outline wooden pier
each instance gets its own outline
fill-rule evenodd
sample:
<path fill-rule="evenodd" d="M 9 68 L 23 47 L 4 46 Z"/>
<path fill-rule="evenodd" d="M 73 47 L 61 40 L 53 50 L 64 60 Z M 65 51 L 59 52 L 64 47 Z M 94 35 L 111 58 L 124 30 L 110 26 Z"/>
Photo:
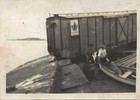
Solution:
<path fill-rule="evenodd" d="M 135 87 L 123 83 L 115 80 L 109 77 L 105 74 L 103 72 L 99 71 L 98 78 L 96 81 L 93 77 L 89 82 L 80 68 L 81 65 L 75 64 L 72 63 L 71 60 L 67 59 L 62 60 L 53 62 L 54 61 L 51 62 L 45 59 L 49 59 L 47 58 L 43 58 L 43 59 L 35 61 L 35 62 L 28 63 L 23 66 L 21 66 L 7 74 L 7 89 L 9 89 L 9 87 L 14 86 L 20 85 L 20 88 L 16 88 L 16 89 L 11 91 L 7 90 L 7 93 L 104 93 L 109 92 L 107 93 L 118 92 L 135 92 Z M 136 53 L 134 53 L 114 61 L 117 66 L 126 67 L 124 68 L 132 69 L 136 71 Z M 126 77 L 130 75 L 132 73 L 130 72 L 127 73 L 122 76 L 125 77 Z M 42 82 L 46 83 L 47 81 L 48 85 L 46 87 L 46 84 L 40 85 L 39 86 L 36 84 L 42 84 Z M 26 80 L 26 85 L 25 87 L 25 83 L 21 85 L 21 83 L 25 82 Z M 36 80 L 42 80 L 40 81 L 33 81 Z M 53 80 L 54 81 L 49 81 L 49 80 Z M 52 74 L 51 75 L 51 76 L 48 75 Z"/>
<path fill-rule="evenodd" d="M 127 56 L 117 60 L 115 62 L 116 65 L 119 66 L 132 69 L 136 70 L 136 53 L 132 53 L 134 54 L 131 54 Z"/>

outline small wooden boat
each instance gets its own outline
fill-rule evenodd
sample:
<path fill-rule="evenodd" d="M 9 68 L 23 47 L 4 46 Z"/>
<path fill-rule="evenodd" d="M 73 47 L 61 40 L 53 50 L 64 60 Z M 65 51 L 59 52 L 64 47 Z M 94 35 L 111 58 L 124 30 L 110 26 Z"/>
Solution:
<path fill-rule="evenodd" d="M 116 66 L 114 62 L 112 62 L 108 64 L 99 64 L 100 70 L 102 71 L 107 75 L 116 80 L 130 85 L 135 86 L 136 84 L 136 69 L 134 68 L 129 68 L 118 66 Z M 121 70 L 122 74 L 120 75 L 118 74 L 114 71 L 109 68 L 109 67 L 113 67 L 111 68 L 116 67 L 120 70 Z"/>

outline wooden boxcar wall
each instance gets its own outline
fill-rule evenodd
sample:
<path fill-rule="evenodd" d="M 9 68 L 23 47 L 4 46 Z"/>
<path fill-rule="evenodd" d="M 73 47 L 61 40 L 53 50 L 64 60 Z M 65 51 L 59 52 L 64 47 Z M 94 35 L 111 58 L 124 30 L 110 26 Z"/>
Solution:
<path fill-rule="evenodd" d="M 47 34 L 48 46 L 48 50 L 49 52 L 54 54 L 57 50 L 58 51 L 60 52 L 62 57 L 75 57 L 80 55 L 84 55 L 85 53 L 86 48 L 88 48 L 90 44 L 94 44 L 95 50 L 99 50 L 98 49 L 102 43 L 105 43 L 109 47 L 118 46 L 122 44 L 125 44 L 130 43 L 136 41 L 137 37 L 136 35 L 137 31 L 137 20 L 136 14 L 129 14 L 128 16 L 112 17 L 97 16 L 89 17 L 68 18 L 60 17 L 54 17 L 47 19 Z M 71 36 L 71 30 L 70 21 L 73 20 L 78 20 L 79 35 L 75 36 Z"/>

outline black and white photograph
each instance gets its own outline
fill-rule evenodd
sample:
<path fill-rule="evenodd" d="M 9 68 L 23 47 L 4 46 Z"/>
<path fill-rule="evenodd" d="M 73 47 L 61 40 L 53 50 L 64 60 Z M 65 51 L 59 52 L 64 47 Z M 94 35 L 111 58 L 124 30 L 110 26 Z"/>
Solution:
<path fill-rule="evenodd" d="M 0 99 L 18 99 L 22 98 L 34 99 L 59 98 L 84 99 L 140 99 L 139 90 L 140 90 L 139 83 L 139 52 L 139 34 L 140 30 L 139 21 L 140 1 L 136 0 L 105 0 L 107 1 L 99 0 L 35 0 L 0 0 L 0 53 L 1 81 Z"/>

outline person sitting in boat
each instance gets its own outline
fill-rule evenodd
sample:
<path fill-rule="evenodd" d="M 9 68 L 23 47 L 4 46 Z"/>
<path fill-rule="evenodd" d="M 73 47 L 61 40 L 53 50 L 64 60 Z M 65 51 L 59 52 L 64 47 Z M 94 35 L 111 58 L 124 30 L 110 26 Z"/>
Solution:
<path fill-rule="evenodd" d="M 92 55 L 94 52 L 94 48 L 93 44 L 90 44 L 89 49 L 88 47 L 85 53 L 87 61 L 88 62 L 93 62 L 93 58 Z"/>
<path fill-rule="evenodd" d="M 122 73 L 120 69 L 111 61 L 107 58 L 107 52 L 105 48 L 105 45 L 101 45 L 101 46 L 98 52 L 98 63 L 109 66 L 106 68 L 108 68 L 113 71 L 114 71 L 114 73 L 119 75 L 120 77 L 122 74 Z"/>
<path fill-rule="evenodd" d="M 107 57 L 107 52 L 105 47 L 106 46 L 102 44 L 100 47 L 99 51 L 98 52 L 98 63 L 106 64 L 110 63 L 109 59 Z"/>

